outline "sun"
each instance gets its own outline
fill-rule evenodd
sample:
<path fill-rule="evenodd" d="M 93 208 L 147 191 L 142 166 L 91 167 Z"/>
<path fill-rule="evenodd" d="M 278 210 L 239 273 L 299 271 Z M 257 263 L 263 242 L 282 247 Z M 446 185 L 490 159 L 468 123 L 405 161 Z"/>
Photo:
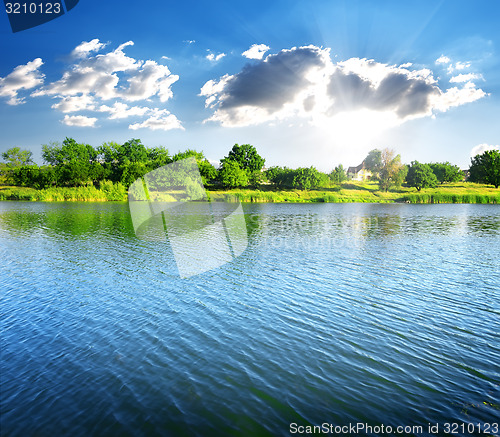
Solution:
<path fill-rule="evenodd" d="M 401 124 L 401 120 L 392 112 L 386 111 L 377 111 L 366 109 L 360 109 L 358 110 L 343 112 L 330 117 L 319 117 L 315 122 L 316 127 L 323 132 L 325 137 L 329 143 L 348 148 L 360 150 L 376 146 L 377 140 L 381 135 Z"/>

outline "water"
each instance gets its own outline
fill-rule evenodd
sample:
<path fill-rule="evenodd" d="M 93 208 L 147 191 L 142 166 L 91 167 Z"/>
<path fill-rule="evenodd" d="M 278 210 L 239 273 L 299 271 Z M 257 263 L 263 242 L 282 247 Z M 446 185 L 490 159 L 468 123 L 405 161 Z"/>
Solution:
<path fill-rule="evenodd" d="M 500 206 L 484 205 L 244 204 L 249 248 L 234 261 L 202 275 L 180 280 L 169 244 L 136 239 L 126 204 L 0 202 L 1 378 L 1 436 L 17 436 L 297 435 L 298 426 L 322 425 L 343 426 L 423 426 L 398 435 L 444 435 L 446 423 L 474 424 L 470 434 L 459 428 L 455 435 L 482 435 L 486 425 L 500 422 Z M 360 430 L 359 435 L 375 435 L 377 430 Z M 429 424 L 438 425 L 438 434 L 429 432 Z M 491 424 L 489 435 L 498 435 Z"/>

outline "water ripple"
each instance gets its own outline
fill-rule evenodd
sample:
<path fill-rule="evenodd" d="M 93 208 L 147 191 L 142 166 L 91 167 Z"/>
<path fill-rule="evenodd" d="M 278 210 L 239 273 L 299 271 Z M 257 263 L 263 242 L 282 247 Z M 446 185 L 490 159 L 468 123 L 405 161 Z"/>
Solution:
<path fill-rule="evenodd" d="M 0 203 L 1 373 L 2 377 L 0 426 L 4 435 L 149 435 L 288 435 L 289 423 L 344 425 L 357 422 L 388 425 L 442 423 L 448 421 L 483 423 L 496 419 L 500 413 L 500 305 L 499 208 L 467 205 L 333 205 L 246 205 L 249 222 L 249 247 L 240 258 L 204 275 L 181 281 L 170 247 L 136 240 L 125 205 Z"/>

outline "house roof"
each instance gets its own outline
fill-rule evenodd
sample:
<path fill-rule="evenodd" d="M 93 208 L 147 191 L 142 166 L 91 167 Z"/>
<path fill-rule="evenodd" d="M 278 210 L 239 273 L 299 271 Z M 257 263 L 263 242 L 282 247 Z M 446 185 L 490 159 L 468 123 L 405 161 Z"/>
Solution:
<path fill-rule="evenodd" d="M 347 173 L 357 173 L 361 170 L 365 168 L 364 165 L 364 160 L 362 163 L 357 166 L 353 167 L 349 167 Z"/>

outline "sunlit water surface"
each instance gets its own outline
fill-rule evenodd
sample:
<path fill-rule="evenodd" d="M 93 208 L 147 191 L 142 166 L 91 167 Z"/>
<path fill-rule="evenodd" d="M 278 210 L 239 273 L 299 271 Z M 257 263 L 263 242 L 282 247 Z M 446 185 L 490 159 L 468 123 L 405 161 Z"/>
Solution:
<path fill-rule="evenodd" d="M 10 436 L 290 435 L 291 426 L 365 424 L 373 426 L 422 425 L 426 434 L 429 423 L 443 426 L 449 422 L 483 424 L 500 421 L 500 205 L 244 204 L 250 244 L 242 256 L 222 267 L 187 279 L 180 279 L 169 243 L 147 242 L 135 238 L 127 204 L 0 202 L 1 378 L 1 435 Z"/>

